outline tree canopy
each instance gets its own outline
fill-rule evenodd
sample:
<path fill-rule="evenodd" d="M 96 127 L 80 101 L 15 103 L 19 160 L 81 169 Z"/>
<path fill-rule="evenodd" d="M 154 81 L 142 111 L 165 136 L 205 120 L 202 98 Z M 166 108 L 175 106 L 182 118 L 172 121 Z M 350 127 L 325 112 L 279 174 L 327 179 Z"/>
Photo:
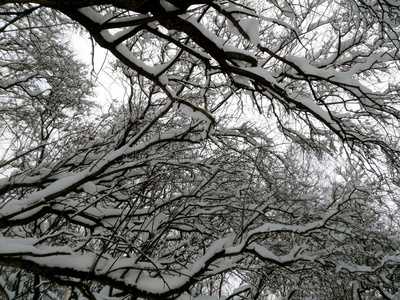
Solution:
<path fill-rule="evenodd" d="M 400 10 L 397 2 L 389 0 L 307 0 L 289 1 L 149 0 L 16 1 L 0 0 L 0 155 L 0 296 L 5 299 L 299 299 L 398 299 L 400 295 L 400 238 L 399 234 L 400 108 Z M 79 61 L 68 42 L 68 34 L 79 30 L 88 33 L 93 40 L 115 57 L 114 71 L 124 83 L 126 96 L 116 100 L 112 109 L 104 115 L 94 115 L 94 83 L 87 75 L 87 67 Z"/>

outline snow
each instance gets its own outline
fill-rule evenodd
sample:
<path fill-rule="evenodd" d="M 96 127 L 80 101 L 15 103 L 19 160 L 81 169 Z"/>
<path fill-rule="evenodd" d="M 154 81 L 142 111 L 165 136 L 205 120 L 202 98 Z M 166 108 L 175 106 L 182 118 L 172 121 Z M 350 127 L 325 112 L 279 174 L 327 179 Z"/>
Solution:
<path fill-rule="evenodd" d="M 107 16 L 105 17 L 95 11 L 93 8 L 89 7 L 86 7 L 78 9 L 78 11 L 90 19 L 94 22 L 100 24 L 104 23 L 104 22 L 108 21 L 109 18 Z"/>
<path fill-rule="evenodd" d="M 179 16 L 181 19 L 190 23 L 198 29 L 205 37 L 211 41 L 218 47 L 222 49 L 224 44 L 225 44 L 225 41 L 217 36 L 206 28 L 206 27 L 199 23 L 195 17 L 189 14 L 183 14 Z"/>
<path fill-rule="evenodd" d="M 232 75 L 232 77 L 236 83 L 238 83 L 245 86 L 250 86 L 250 81 L 248 77 L 239 75 Z"/>
<path fill-rule="evenodd" d="M 164 11 L 169 12 L 179 9 L 176 7 L 171 3 L 166 0 L 160 0 L 160 1 L 161 6 L 166 10 Z"/>
<path fill-rule="evenodd" d="M 21 212 L 17 215 L 9 219 L 13 221 L 28 218 L 33 215 L 39 212 L 44 208 L 44 205 L 40 205 L 38 206 L 33 208 L 28 211 L 22 212 Z"/>
<path fill-rule="evenodd" d="M 10 291 L 7 286 L 11 283 L 12 285 L 16 278 L 16 273 L 12 273 L 6 282 L 1 276 L 0 279 L 0 284 L 2 292 L 5 293 L 6 299 L 15 299 L 16 297 L 16 291 Z"/>
<path fill-rule="evenodd" d="M 129 50 L 125 44 L 121 43 L 116 48 L 116 50 L 120 53 L 133 64 L 138 68 L 155 77 L 159 76 L 160 77 L 157 78 L 163 83 L 161 84 L 167 85 L 168 83 L 168 78 L 165 76 L 160 76 L 159 75 L 160 73 L 164 71 L 167 66 L 169 66 L 169 64 L 168 63 L 151 66 L 147 65 L 144 61 L 139 59 Z M 106 36 L 109 41 L 114 41 L 115 37 L 110 34 L 106 34 L 105 31 L 102 31 L 103 36 Z"/>
<path fill-rule="evenodd" d="M 41 246 L 41 248 L 34 246 L 39 240 L 36 238 L 28 238 L 18 239 L 5 237 L 0 234 L 0 255 L 21 255 L 26 253 L 30 253 L 34 255 L 50 256 L 51 255 L 62 255 L 71 254 L 71 249 L 66 246 L 58 246 L 60 247 L 53 246 L 49 247 Z"/>
<path fill-rule="evenodd" d="M 287 28 L 296 33 L 299 33 L 299 28 L 294 27 L 288 23 L 281 19 L 272 18 L 263 16 L 259 16 L 260 19 L 271 23 L 278 24 L 285 28 Z"/>
<path fill-rule="evenodd" d="M 251 287 L 250 285 L 244 285 L 242 286 L 241 286 L 233 290 L 232 294 L 238 294 L 243 293 L 243 292 L 248 290 L 252 288 Z"/>
<path fill-rule="evenodd" d="M 139 270 L 130 270 L 123 279 L 125 283 L 130 285 L 134 283 L 138 289 L 151 291 L 154 293 L 162 293 L 182 286 L 189 281 L 191 277 L 203 268 L 208 260 L 216 254 L 224 250 L 224 248 L 232 243 L 234 237 L 229 237 L 227 238 L 223 238 L 215 242 L 208 248 L 203 257 L 201 257 L 192 265 L 190 269 L 181 271 L 181 275 L 176 276 L 166 275 L 165 274 L 160 278 L 153 278 L 146 275 Z M 123 268 L 124 265 L 132 267 L 132 262 L 124 261 L 120 260 L 115 263 L 110 271 L 112 276 L 118 278 L 119 274 L 113 271 Z M 150 265 L 154 267 L 154 263 Z"/>
<path fill-rule="evenodd" d="M 257 57 L 251 52 L 250 51 L 235 47 L 235 46 L 225 43 L 220 47 L 225 51 L 231 52 L 235 52 L 239 53 L 244 54 L 257 60 Z"/>
<path fill-rule="evenodd" d="M 26 207 L 30 205 L 37 207 L 40 202 L 44 203 L 46 197 L 52 194 L 56 194 L 56 193 L 67 189 L 81 180 L 84 179 L 88 172 L 84 171 L 83 172 L 64 178 L 58 180 L 42 190 L 33 192 L 26 198 L 18 201 L 11 201 L 4 205 L 0 210 L 0 215 L 4 215 L 16 213 L 22 211 Z M 32 214 L 35 211 L 30 210 Z"/>
<path fill-rule="evenodd" d="M 7 88 L 11 86 L 19 83 L 28 81 L 31 78 L 39 74 L 36 72 L 31 72 L 31 73 L 19 78 L 17 77 L 4 80 L 0 80 L 0 88 L 6 89 Z"/>
<path fill-rule="evenodd" d="M 389 59 L 386 54 L 372 55 L 363 63 L 356 64 L 349 70 L 344 72 L 340 72 L 332 68 L 327 69 L 321 68 L 311 65 L 307 59 L 290 55 L 286 57 L 287 60 L 294 63 L 303 73 L 309 76 L 321 77 L 328 81 L 333 82 L 340 85 L 344 85 L 359 98 L 361 104 L 363 104 L 365 109 L 371 113 L 376 113 L 377 111 L 373 109 L 373 106 L 383 104 L 383 101 L 377 99 L 376 103 L 370 101 L 365 95 L 373 93 L 370 89 L 363 85 L 357 80 L 352 77 L 359 72 L 370 69 L 372 65 L 378 61 Z M 315 104 L 310 106 L 311 102 L 304 99 L 300 99 L 301 102 L 316 112 L 320 112 L 322 117 L 326 120 L 331 120 L 330 116 L 320 108 L 318 109 Z"/>
<path fill-rule="evenodd" d="M 7 216 L 5 215 L 20 214 L 24 211 L 25 217 L 36 212 L 38 207 L 45 204 L 46 198 L 50 198 L 60 192 L 69 190 L 71 187 L 86 183 L 86 178 L 98 172 L 111 161 L 113 161 L 125 154 L 125 153 L 129 148 L 129 144 L 117 150 L 111 152 L 104 156 L 101 160 L 95 161 L 93 165 L 82 171 L 77 173 L 71 173 L 71 175 L 67 177 L 59 179 L 42 190 L 33 192 L 25 199 L 9 201 L 0 208 L 0 215 Z M 143 147 L 146 145 L 142 144 L 136 147 Z M 88 185 L 89 189 L 93 188 L 93 185 Z"/>
<path fill-rule="evenodd" d="M 168 203 L 179 203 L 174 211 L 183 210 L 189 207 L 192 218 L 203 215 L 222 215 L 226 212 L 224 204 L 219 205 L 218 198 L 223 193 L 208 180 L 212 177 L 208 173 L 201 184 L 196 184 L 204 178 L 195 177 L 196 183 L 170 195 L 159 197 L 132 209 L 129 216 L 134 220 L 131 224 L 126 221 L 127 212 L 122 209 L 109 209 L 102 207 L 103 203 L 99 201 L 87 205 L 60 197 L 65 195 L 65 190 L 83 194 L 86 199 L 94 200 L 83 193 L 95 194 L 102 190 L 107 191 L 120 200 L 128 200 L 131 194 L 129 190 L 123 194 L 125 186 L 112 185 L 119 171 L 128 170 L 124 175 L 128 178 L 135 172 L 141 176 L 149 171 L 131 170 L 142 161 L 136 157 L 127 163 L 124 156 L 142 150 L 155 143 L 173 138 L 184 132 L 172 130 L 163 132 L 164 128 L 151 137 L 150 125 L 143 126 L 128 146 L 115 151 L 111 148 L 102 153 L 104 148 L 88 158 L 88 161 L 99 160 L 88 167 L 83 164 L 74 172 L 62 172 L 52 176 L 49 185 L 44 189 L 33 193 L 25 199 L 10 202 L 0 209 L 2 215 L 18 214 L 15 218 L 28 217 L 44 208 L 50 200 L 56 199 L 60 203 L 52 206 L 56 214 L 71 206 L 78 210 L 68 215 L 74 220 L 94 226 L 94 237 L 85 232 L 88 241 L 102 240 L 99 235 L 112 234 L 107 228 L 121 224 L 121 228 L 140 231 L 141 237 L 132 243 L 138 245 L 145 240 L 145 232 L 151 243 L 151 233 L 158 233 L 171 224 L 175 230 L 190 230 L 197 229 L 207 235 L 207 225 L 175 223 L 169 212 L 159 213 Z M 83 271 L 90 270 L 96 261 L 95 272 L 115 279 L 145 291 L 164 292 L 176 287 L 181 287 L 206 266 L 209 274 L 236 265 L 225 256 L 237 258 L 247 252 L 255 253 L 258 257 L 281 263 L 295 261 L 299 259 L 312 261 L 316 258 L 308 254 L 306 245 L 296 245 L 292 248 L 286 244 L 282 247 L 263 238 L 272 232 L 278 233 L 273 235 L 300 236 L 291 240 L 292 244 L 306 236 L 310 245 L 313 241 L 311 232 L 319 234 L 322 227 L 331 230 L 325 222 L 338 212 L 339 202 L 324 214 L 320 212 L 320 219 L 312 217 L 307 219 L 316 221 L 300 225 L 284 224 L 285 220 L 279 219 L 272 214 L 268 215 L 267 210 L 275 207 L 264 206 L 249 202 L 242 209 L 266 215 L 261 222 L 270 221 L 257 227 L 257 221 L 244 234 L 240 244 L 234 244 L 235 237 L 216 239 L 225 232 L 210 236 L 210 240 L 217 239 L 204 253 L 200 251 L 195 259 L 187 261 L 176 274 L 173 268 L 166 270 L 167 263 L 149 257 L 145 264 L 136 258 L 103 258 L 98 261 L 95 253 L 81 253 L 91 248 L 82 248 L 80 253 L 72 251 L 87 241 L 79 241 L 72 250 L 68 246 L 49 248 L 43 245 L 37 246 L 44 240 L 32 239 L 12 239 L 0 236 L 0 254 L 26 255 L 35 254 L 35 261 L 43 265 L 65 267 Z M 371 67 L 376 59 L 385 59 L 385 55 L 378 55 L 371 59 L 367 59 L 362 63 L 355 64 L 353 68 L 346 72 L 320 68 L 304 58 L 292 56 L 287 57 L 288 61 L 293 62 L 305 73 L 311 76 L 318 76 L 337 83 L 351 84 L 361 92 L 370 93 L 369 89 L 351 77 Z M 194 125 L 200 126 L 211 122 L 208 112 L 187 102 L 174 101 L 174 108 L 186 116 L 200 121 Z M 292 92 L 293 103 L 301 105 L 337 129 L 330 114 L 310 98 L 305 98 Z M 273 84 L 279 85 L 269 71 L 259 67 L 242 67 L 237 69 L 247 76 L 235 75 L 235 79 L 249 85 L 248 77 L 254 74 Z M 167 65 L 148 66 L 137 59 L 131 51 L 121 44 L 116 49 L 137 66 L 152 74 L 160 74 Z M 253 44 L 259 43 L 257 19 L 239 19 L 239 24 L 248 35 Z M 38 181 L 42 176 L 23 177 L 18 175 L 1 181 L 5 186 L 10 181 L 26 183 Z M 233 141 L 245 136 L 254 147 L 260 145 L 249 135 L 240 136 L 239 130 L 226 130 L 224 135 L 231 135 Z M 215 44 L 224 50 L 229 49 L 250 55 L 253 53 L 224 44 L 214 35 Z M 83 10 L 88 16 L 100 23 L 111 16 L 102 16 L 88 8 Z M 355 267 L 337 263 L 337 270 L 372 270 L 365 266 Z M 110 43 L 131 29 L 112 35 L 108 30 L 102 33 Z M 186 202 L 179 207 L 181 201 L 173 201 L 187 195 L 201 195 L 193 202 Z M 319 195 L 298 191 L 297 199 L 305 200 L 314 199 Z M 151 116 L 155 121 L 170 109 L 172 105 L 167 105 Z M 223 171 L 230 165 L 218 167 L 207 163 L 200 166 L 210 168 L 212 172 Z M 164 157 L 155 155 L 148 166 L 149 170 L 160 161 L 167 161 Z M 340 233 L 330 234 L 331 239 L 344 242 L 348 236 Z M 361 98 L 363 104 L 371 107 L 382 102 Z M 236 196 L 241 197 L 240 188 L 246 189 L 248 185 L 238 185 L 233 188 L 229 186 L 230 193 L 235 194 L 235 187 L 239 186 Z M 137 180 L 126 180 L 132 185 L 146 183 L 144 176 Z M 162 0 L 161 4 L 167 10 L 175 9 L 169 1 Z M 212 195 L 215 199 L 215 207 L 210 208 L 210 200 L 202 195 Z M 242 286 L 232 292 L 236 293 L 247 290 L 250 286 Z M 162 74 L 159 81 L 167 86 L 168 78 Z M 193 161 L 169 160 L 167 163 L 176 164 Z M 205 36 L 211 35 L 196 22 L 195 26 L 201 29 Z M 198 296 L 197 300 L 216 299 L 209 296 Z M 229 209 L 237 209 L 238 203 L 229 203 Z M 170 273 L 160 278 L 156 270 Z M 387 256 L 386 261 L 398 261 L 398 258 Z M 285 203 L 278 209 L 285 210 L 290 205 Z M 247 174 L 245 168 L 238 167 L 237 171 Z M 103 181 L 111 187 L 95 185 Z M 351 195 L 344 197 L 340 203 L 346 202 Z M 332 231 L 340 232 L 338 227 L 332 226 Z M 55 232 L 61 236 L 69 232 Z M 334 117 L 344 117 L 346 114 L 338 114 Z M 238 34 L 236 27 L 230 29 Z M 203 129 L 202 139 L 207 132 Z M 121 192 L 113 192 L 121 187 Z M 220 255 L 226 257 L 215 260 Z M 324 256 L 328 265 L 330 260 Z M 204 176 L 208 171 L 197 176 Z M 111 167 L 114 160 L 118 162 Z M 323 259 L 315 260 L 325 263 Z M 214 81 L 216 87 L 220 84 Z M 68 161 L 67 166 L 73 166 Z M 74 170 L 74 166 L 67 170 Z M 47 225 L 43 223 L 45 231 Z M 51 168 L 44 172 L 49 173 Z M 126 272 L 125 277 L 120 276 Z M 104 157 L 99 157 L 106 152 Z"/>
<path fill-rule="evenodd" d="M 107 21 L 107 23 L 111 24 L 126 23 L 137 21 L 140 23 L 141 20 L 151 17 L 150 16 L 149 14 L 138 14 L 140 13 L 129 16 L 123 16 L 125 17 L 118 16 L 118 17 Z"/>
<path fill-rule="evenodd" d="M 156 231 L 161 224 L 168 221 L 168 216 L 163 213 L 158 213 L 154 218 L 150 218 L 145 222 L 141 225 L 138 226 L 138 229 L 142 231 L 147 231 L 152 232 Z"/>
<path fill-rule="evenodd" d="M 87 271 L 91 270 L 96 261 L 96 269 L 97 271 L 107 265 L 107 261 L 104 257 L 104 253 L 100 259 L 95 253 L 87 253 L 81 254 L 73 253 L 70 255 L 64 255 L 60 254 L 51 256 L 41 257 L 35 257 L 34 261 L 40 265 L 47 266 L 45 267 L 64 268 L 71 269 L 79 271 Z"/>
<path fill-rule="evenodd" d="M 242 19 L 238 21 L 239 25 L 248 36 L 251 43 L 256 46 L 258 45 L 260 41 L 259 36 L 259 23 L 257 19 L 251 18 L 247 18 L 249 19 Z M 241 35 L 238 29 L 230 20 L 227 20 L 228 29 L 234 34 L 238 36 L 242 36 Z"/>
<path fill-rule="evenodd" d="M 211 121 L 207 114 L 211 115 L 203 109 L 201 108 L 197 108 L 194 106 L 192 107 L 182 101 L 175 101 L 173 105 L 175 110 L 182 112 L 185 115 L 192 118 L 197 119 L 201 121 L 205 121 L 208 125 Z"/>
<path fill-rule="evenodd" d="M 124 36 L 128 34 L 138 26 L 131 26 L 124 29 L 118 31 L 112 34 L 110 31 L 111 30 L 102 30 L 101 33 L 103 37 L 107 41 L 111 43 Z"/>
<path fill-rule="evenodd" d="M 246 67 L 248 68 L 243 68 L 244 70 L 252 72 L 254 74 L 263 78 L 271 83 L 272 83 L 278 86 L 280 85 L 276 80 L 271 74 L 270 72 L 265 69 L 261 67 Z"/>
<path fill-rule="evenodd" d="M 316 195 L 315 195 L 311 193 L 306 193 L 308 194 L 304 194 L 299 197 L 300 200 L 306 200 L 315 199 Z"/>
<path fill-rule="evenodd" d="M 91 182 L 86 182 L 82 187 L 85 192 L 89 194 L 95 194 L 97 190 L 97 189 L 96 185 L 93 182 L 89 181 Z"/>
<path fill-rule="evenodd" d="M 127 46 L 121 43 L 116 48 L 122 55 L 133 63 L 140 68 L 141 68 L 149 73 L 152 73 L 151 69 L 141 60 L 136 57 L 127 47 Z"/>
<path fill-rule="evenodd" d="M 169 80 L 167 76 L 163 75 L 162 75 L 158 77 L 160 82 L 165 86 L 167 86 L 169 82 Z M 154 71 L 156 71 L 155 69 Z"/>
<path fill-rule="evenodd" d="M 303 97 L 298 95 L 291 95 L 292 99 L 299 104 L 308 108 L 310 112 L 312 112 L 314 116 L 322 118 L 326 124 L 328 124 L 333 128 L 338 131 L 342 131 L 341 130 L 340 126 L 335 123 L 332 119 L 328 111 L 326 111 L 321 107 L 315 103 L 312 99 Z"/>

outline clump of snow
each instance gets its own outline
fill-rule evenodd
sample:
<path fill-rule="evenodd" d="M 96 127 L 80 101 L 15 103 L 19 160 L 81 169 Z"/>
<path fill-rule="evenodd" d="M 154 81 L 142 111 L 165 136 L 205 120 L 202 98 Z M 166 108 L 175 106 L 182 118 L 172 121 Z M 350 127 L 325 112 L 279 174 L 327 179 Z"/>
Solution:
<path fill-rule="evenodd" d="M 86 182 L 82 187 L 85 192 L 89 194 L 93 194 L 97 192 L 97 189 L 96 185 L 92 182 Z"/>
<path fill-rule="evenodd" d="M 208 124 L 211 120 L 209 118 L 203 110 L 204 109 L 197 109 L 188 105 L 183 102 L 175 102 L 174 104 L 174 108 L 179 111 L 183 113 L 185 115 L 189 117 L 203 121 L 206 121 Z"/>
<path fill-rule="evenodd" d="M 251 43 L 256 46 L 258 45 L 260 41 L 259 36 L 259 23 L 257 19 L 253 19 L 248 18 L 250 19 L 242 19 L 238 21 L 239 25 L 248 36 Z M 229 20 L 227 20 L 227 23 L 229 31 L 236 35 L 240 36 L 241 34 L 238 28 Z"/>
<path fill-rule="evenodd" d="M 173 11 L 179 9 L 171 3 L 165 0 L 160 0 L 160 3 L 161 5 L 165 10 L 167 12 Z"/>
<path fill-rule="evenodd" d="M 93 8 L 89 7 L 85 7 L 78 9 L 80 13 L 81 13 L 90 19 L 94 22 L 100 24 L 104 22 L 105 21 L 104 16 L 96 12 Z"/>

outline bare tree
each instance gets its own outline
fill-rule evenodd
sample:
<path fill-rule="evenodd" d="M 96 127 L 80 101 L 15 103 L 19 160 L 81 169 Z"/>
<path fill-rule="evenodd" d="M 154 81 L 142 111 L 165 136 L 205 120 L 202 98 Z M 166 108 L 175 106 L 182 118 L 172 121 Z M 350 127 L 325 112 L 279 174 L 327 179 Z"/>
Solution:
<path fill-rule="evenodd" d="M 0 180 L 0 263 L 3 267 L 0 285 L 5 298 L 26 297 L 63 299 L 202 299 L 206 296 L 225 299 L 307 299 L 396 299 L 400 296 L 398 223 L 399 119 L 399 9 L 392 1 L 212 1 L 208 0 L 114 1 L 85 0 L 69 1 L 37 0 L 32 2 L 0 0 L 2 21 L 0 30 L 2 51 L 0 88 L 5 101 L 0 102 L 4 127 L 2 139 L 11 141 L 0 167 L 14 172 Z M 82 119 L 83 114 L 90 113 L 90 104 L 86 100 L 92 84 L 84 79 L 82 66 L 73 57 L 56 33 L 72 26 L 84 28 L 97 43 L 116 57 L 116 68 L 127 83 L 128 94 L 124 102 L 101 120 Z M 21 281 L 27 288 L 20 293 Z"/>

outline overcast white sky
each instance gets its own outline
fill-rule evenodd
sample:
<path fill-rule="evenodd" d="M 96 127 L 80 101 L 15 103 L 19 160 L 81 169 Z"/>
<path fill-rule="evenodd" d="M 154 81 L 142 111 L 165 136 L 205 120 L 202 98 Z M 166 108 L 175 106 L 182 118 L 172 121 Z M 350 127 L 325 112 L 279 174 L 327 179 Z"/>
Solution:
<path fill-rule="evenodd" d="M 77 34 L 73 34 L 71 37 L 71 45 L 75 50 L 77 54 L 77 58 L 88 65 L 88 70 L 92 76 L 97 77 L 96 83 L 96 87 L 94 100 L 103 106 L 103 112 L 107 112 L 109 106 L 114 99 L 122 101 L 124 94 L 124 89 L 121 83 L 116 76 L 112 72 L 110 64 L 114 59 L 113 55 L 96 44 L 94 50 L 94 55 L 92 55 L 93 50 L 92 47 L 92 43 L 88 35 L 84 36 Z"/>

